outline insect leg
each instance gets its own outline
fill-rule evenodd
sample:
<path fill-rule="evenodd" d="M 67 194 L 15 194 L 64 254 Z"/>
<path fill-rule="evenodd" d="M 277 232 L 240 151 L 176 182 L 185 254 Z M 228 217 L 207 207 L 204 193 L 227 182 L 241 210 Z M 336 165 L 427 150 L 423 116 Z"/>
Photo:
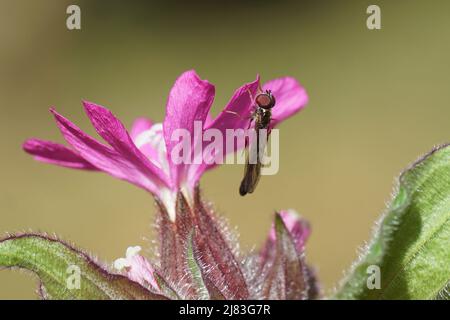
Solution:
<path fill-rule="evenodd" d="M 244 120 L 240 114 L 234 111 L 228 110 L 224 110 L 225 114 L 226 113 L 232 114 L 237 116 L 242 120 Z"/>

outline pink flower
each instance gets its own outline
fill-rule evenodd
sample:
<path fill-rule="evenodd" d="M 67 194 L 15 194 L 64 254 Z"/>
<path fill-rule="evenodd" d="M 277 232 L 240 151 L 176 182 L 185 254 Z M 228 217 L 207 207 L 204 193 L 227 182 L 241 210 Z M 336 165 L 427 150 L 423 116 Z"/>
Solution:
<path fill-rule="evenodd" d="M 120 274 L 98 265 L 90 257 L 58 240 L 34 235 L 26 235 L 26 241 L 39 242 L 44 246 L 51 245 L 57 258 L 63 251 L 81 261 L 88 275 L 87 280 L 92 286 L 82 294 L 94 298 L 182 299 L 313 299 L 318 297 L 319 292 L 314 274 L 304 259 L 304 246 L 310 232 L 308 224 L 293 211 L 284 211 L 275 214 L 273 226 L 265 243 L 258 254 L 243 254 L 236 249 L 237 245 L 226 224 L 216 216 L 212 207 L 202 199 L 198 182 L 204 172 L 214 167 L 218 162 L 209 160 L 223 159 L 228 152 L 234 152 L 243 147 L 243 140 L 229 148 L 227 139 L 218 142 L 222 152 L 210 154 L 206 152 L 208 145 L 206 136 L 213 131 L 224 138 L 231 128 L 243 132 L 252 125 L 251 118 L 255 110 L 253 98 L 262 90 L 271 90 L 277 102 L 272 112 L 271 128 L 303 108 L 308 100 L 305 90 L 294 79 L 286 77 L 270 81 L 261 87 L 258 76 L 255 81 L 245 84 L 236 91 L 222 112 L 214 119 L 209 114 L 215 92 L 214 86 L 205 80 L 201 80 L 194 71 L 187 71 L 178 78 L 170 92 L 163 123 L 152 123 L 149 119 L 140 118 L 135 121 L 130 131 L 106 108 L 87 101 L 83 102 L 87 115 L 97 132 L 107 144 L 98 141 L 88 135 L 52 108 L 51 111 L 68 146 L 37 139 L 29 139 L 24 144 L 24 149 L 40 161 L 71 168 L 104 172 L 112 176 L 132 183 L 152 193 L 156 200 L 157 209 L 156 222 L 158 253 L 151 262 L 139 254 L 141 247 L 129 247 L 125 257 L 115 260 L 114 267 Z M 183 134 L 187 133 L 187 149 L 182 148 L 183 159 L 186 155 L 189 161 L 178 162 L 180 128 Z M 41 285 L 42 297 L 51 297 L 57 292 L 54 286 L 48 287 Z M 46 289 L 53 290 L 48 295 Z"/>
<path fill-rule="evenodd" d="M 287 229 L 291 235 L 295 245 L 297 251 L 302 252 L 304 248 L 306 242 L 309 237 L 311 230 L 308 222 L 301 217 L 295 210 L 289 209 L 291 210 L 282 210 L 279 214 L 283 221 Z M 275 226 L 272 226 L 269 235 L 268 241 L 272 244 L 276 242 L 276 237 Z"/>
<path fill-rule="evenodd" d="M 119 271 L 124 271 L 128 278 L 140 284 L 145 287 L 150 288 L 154 292 L 159 292 L 160 290 L 154 275 L 154 269 L 146 258 L 138 254 L 141 250 L 141 246 L 135 246 L 127 248 L 125 258 L 120 258 L 115 260 L 114 265 L 115 269 Z"/>
<path fill-rule="evenodd" d="M 313 271 L 306 263 L 304 257 L 305 252 L 304 248 L 310 233 L 309 223 L 305 220 L 294 210 L 284 210 L 277 213 L 265 244 L 261 249 L 258 259 L 258 266 L 259 270 L 256 276 L 256 282 L 261 289 L 263 297 L 269 299 L 314 299 L 318 297 L 320 291 Z"/>
<path fill-rule="evenodd" d="M 185 129 L 193 135 L 196 120 L 203 124 L 202 130 L 214 128 L 224 133 L 226 129 L 247 129 L 249 121 L 254 105 L 249 93 L 256 95 L 259 85 L 259 78 L 252 82 L 245 84 L 236 91 L 222 112 L 214 120 L 209 114 L 215 95 L 215 87 L 207 81 L 202 79 L 193 71 L 187 71 L 178 78 L 170 92 L 166 107 L 166 115 L 163 123 L 153 124 L 150 120 L 143 118 L 136 120 L 129 133 L 125 127 L 109 110 L 99 105 L 85 101 L 83 103 L 86 113 L 97 132 L 109 145 L 100 142 L 85 133 L 74 124 L 53 109 L 50 110 L 53 115 L 62 134 L 69 146 L 65 146 L 57 143 L 38 139 L 28 139 L 23 146 L 24 150 L 34 156 L 36 160 L 70 168 L 104 172 L 112 176 L 132 183 L 150 192 L 164 204 L 171 220 L 175 221 L 175 206 L 177 194 L 180 190 L 191 203 L 194 189 L 203 173 L 214 166 L 203 162 L 196 164 L 175 164 L 169 156 L 177 143 L 170 138 L 176 129 Z M 285 77 L 270 81 L 262 86 L 263 90 L 270 89 L 278 102 L 273 110 L 274 126 L 302 109 L 308 101 L 307 93 L 294 78 Z"/>

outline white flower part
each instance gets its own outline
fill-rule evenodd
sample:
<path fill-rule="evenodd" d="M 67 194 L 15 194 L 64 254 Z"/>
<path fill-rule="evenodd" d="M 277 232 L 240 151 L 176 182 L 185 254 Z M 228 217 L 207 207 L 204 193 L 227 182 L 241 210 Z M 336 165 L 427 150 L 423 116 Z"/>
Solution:
<path fill-rule="evenodd" d="M 162 188 L 160 191 L 160 198 L 164 205 L 166 209 L 169 216 L 169 219 L 173 222 L 175 221 L 176 217 L 176 201 L 177 193 L 171 190 L 166 188 Z"/>
<path fill-rule="evenodd" d="M 181 187 L 180 189 L 189 204 L 193 204 L 194 198 L 193 192 L 192 188 L 188 187 L 188 185 L 186 182 L 182 182 Z"/>
<path fill-rule="evenodd" d="M 128 247 L 126 251 L 126 258 L 129 259 L 133 257 L 139 253 L 142 249 L 140 246 L 135 246 L 133 247 Z"/>
<path fill-rule="evenodd" d="M 148 144 L 153 149 L 156 154 L 153 154 L 153 157 L 149 157 L 149 160 L 159 168 L 163 170 L 167 177 L 171 177 L 170 168 L 167 155 L 167 151 L 163 133 L 163 127 L 162 123 L 155 123 L 151 128 L 140 133 L 134 140 L 135 145 L 140 149 Z M 158 196 L 163 203 L 167 211 L 170 220 L 174 222 L 176 218 L 176 201 L 177 193 L 167 188 L 162 187 Z"/>
<path fill-rule="evenodd" d="M 128 247 L 126 251 L 126 257 L 117 259 L 114 262 L 114 268 L 120 271 L 127 268 L 131 267 L 131 259 L 136 255 L 142 250 L 140 246 L 136 246 L 132 247 Z"/>
<path fill-rule="evenodd" d="M 130 263 L 124 258 L 119 258 L 114 261 L 114 268 L 118 270 L 118 271 L 122 271 L 124 269 L 128 267 L 130 267 Z"/>
<path fill-rule="evenodd" d="M 154 164 L 163 170 L 166 175 L 170 177 L 169 164 L 167 158 L 167 153 L 166 146 L 163 134 L 163 128 L 162 123 L 158 123 L 151 126 L 151 128 L 140 133 L 135 139 L 134 143 L 139 149 L 148 144 L 155 150 L 157 154 L 157 158 L 155 159 L 150 158 L 149 160 Z"/>
<path fill-rule="evenodd" d="M 162 123 L 158 123 L 153 125 L 149 129 L 142 131 L 139 135 L 138 134 L 134 140 L 135 145 L 139 148 L 149 143 L 153 146 L 151 147 L 158 145 L 160 140 L 162 140 Z"/>

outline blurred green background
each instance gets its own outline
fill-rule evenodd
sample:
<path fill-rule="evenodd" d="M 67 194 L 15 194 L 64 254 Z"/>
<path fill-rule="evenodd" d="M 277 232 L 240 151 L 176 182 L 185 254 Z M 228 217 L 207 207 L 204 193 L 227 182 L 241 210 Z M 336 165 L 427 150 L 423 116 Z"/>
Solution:
<path fill-rule="evenodd" d="M 313 230 L 307 249 L 308 260 L 316 266 L 325 291 L 330 291 L 357 255 L 357 248 L 368 239 L 374 221 L 383 210 L 393 188 L 394 179 L 404 167 L 435 145 L 450 140 L 450 96 L 450 1 L 444 1 L 152 1 L 34 1 L 0 0 L 0 139 L 1 144 L 0 193 L 0 232 L 47 231 L 74 242 L 108 263 L 123 255 L 127 246 L 139 244 L 148 250 L 152 238 L 153 202 L 146 192 L 105 175 L 69 170 L 35 162 L 21 150 L 21 144 L 28 136 L 63 141 L 48 111 L 53 106 L 88 132 L 94 134 L 79 101 L 86 99 L 105 105 L 129 126 L 137 116 L 147 116 L 157 121 L 162 120 L 168 91 L 179 73 L 191 68 L 216 85 L 215 114 L 222 108 L 236 88 L 260 74 L 264 80 L 285 75 L 296 76 L 308 90 L 311 102 L 304 111 L 281 125 L 281 162 L 279 175 L 263 177 L 255 193 L 242 199 L 237 192 L 243 169 L 239 166 L 223 166 L 205 175 L 201 183 L 206 196 L 240 233 L 242 247 L 247 250 L 261 243 L 269 227 L 274 209 L 295 208 L 311 222 Z M 35 298 L 36 279 L 15 271 L 1 270 L 0 275 L 0 298 Z M 82 12 L 82 31 L 66 30 L 66 6 L 78 3 Z M 371 31 L 366 28 L 366 9 L 369 4 L 379 4 L 382 15 L 382 30 Z"/>

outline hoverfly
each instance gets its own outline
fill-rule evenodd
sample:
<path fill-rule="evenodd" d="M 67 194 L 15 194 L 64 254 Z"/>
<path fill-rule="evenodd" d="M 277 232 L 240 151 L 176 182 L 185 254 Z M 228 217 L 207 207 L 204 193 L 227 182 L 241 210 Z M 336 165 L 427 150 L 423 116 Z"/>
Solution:
<path fill-rule="evenodd" d="M 252 121 L 255 123 L 254 128 L 256 135 L 255 140 L 248 146 L 246 163 L 243 180 L 240 185 L 239 192 L 241 196 L 243 196 L 254 191 L 260 178 L 262 162 L 261 161 L 264 155 L 264 151 L 266 147 L 268 136 L 270 132 L 270 123 L 272 119 L 272 114 L 271 110 L 275 105 L 276 101 L 270 90 L 265 90 L 267 91 L 258 94 L 253 100 L 255 104 L 255 109 L 252 116 Z M 260 136 L 260 130 L 262 129 L 268 130 L 267 134 L 267 138 L 265 141 L 261 141 Z"/>

